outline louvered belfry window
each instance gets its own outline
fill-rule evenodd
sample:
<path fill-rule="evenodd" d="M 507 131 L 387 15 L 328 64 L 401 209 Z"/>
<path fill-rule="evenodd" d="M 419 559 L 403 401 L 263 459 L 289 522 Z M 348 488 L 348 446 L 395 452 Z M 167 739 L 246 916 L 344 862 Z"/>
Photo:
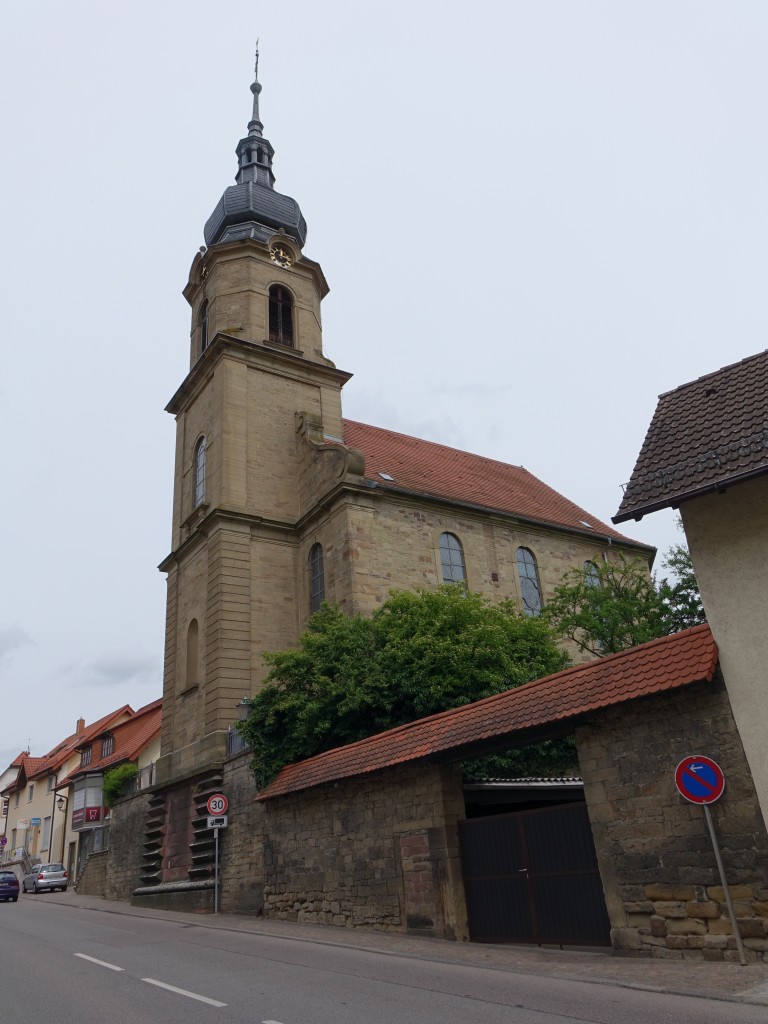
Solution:
<path fill-rule="evenodd" d="M 293 308 L 293 299 L 291 293 L 285 288 L 279 285 L 273 285 L 269 290 L 269 341 L 292 346 L 294 341 Z"/>

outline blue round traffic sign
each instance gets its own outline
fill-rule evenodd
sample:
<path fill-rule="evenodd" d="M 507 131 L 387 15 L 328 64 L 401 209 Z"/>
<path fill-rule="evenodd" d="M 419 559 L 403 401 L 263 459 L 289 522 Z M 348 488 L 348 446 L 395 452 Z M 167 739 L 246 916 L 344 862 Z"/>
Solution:
<path fill-rule="evenodd" d="M 718 800 L 722 795 L 725 785 L 725 779 L 721 768 L 714 760 L 702 755 L 693 755 L 685 758 L 678 765 L 675 772 L 675 782 L 678 790 L 685 799 L 691 802 L 699 804 L 709 804 Z"/>

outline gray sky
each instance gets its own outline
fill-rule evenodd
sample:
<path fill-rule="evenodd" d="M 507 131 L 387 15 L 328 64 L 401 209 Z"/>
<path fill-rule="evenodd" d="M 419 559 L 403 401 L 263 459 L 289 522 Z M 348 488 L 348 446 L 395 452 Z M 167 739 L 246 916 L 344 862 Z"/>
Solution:
<path fill-rule="evenodd" d="M 276 152 L 277 189 L 298 199 L 310 227 L 306 253 L 321 263 L 332 289 L 324 304 L 324 350 L 340 367 L 356 374 L 343 395 L 345 415 L 524 466 L 606 522 L 616 510 L 660 393 L 766 347 L 768 6 L 763 2 L 577 0 L 379 3 L 136 1 L 128 5 L 52 1 L 9 4 L 3 15 L 1 56 L 4 370 L 0 382 L 4 477 L 0 614 L 0 766 L 28 745 L 39 756 L 72 730 L 79 715 L 91 721 L 126 702 L 138 707 L 161 694 L 165 584 L 156 566 L 170 548 L 174 423 L 163 408 L 188 370 L 189 313 L 181 293 L 207 217 L 235 174 L 234 148 L 249 120 L 254 40 L 261 35 L 262 120 Z M 658 513 L 625 531 L 663 551 L 679 539 L 670 513 Z"/>

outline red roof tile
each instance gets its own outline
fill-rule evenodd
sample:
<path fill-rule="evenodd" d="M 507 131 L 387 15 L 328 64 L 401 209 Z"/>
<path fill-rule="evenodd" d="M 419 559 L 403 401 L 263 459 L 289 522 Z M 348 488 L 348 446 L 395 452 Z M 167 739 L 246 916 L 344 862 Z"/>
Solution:
<path fill-rule="evenodd" d="M 614 522 L 622 522 L 667 506 L 676 506 L 682 500 L 768 471 L 768 351 L 764 351 L 661 395 L 653 418 Z"/>
<path fill-rule="evenodd" d="M 649 547 L 625 537 L 545 484 L 526 469 L 391 431 L 344 419 L 344 444 L 361 451 L 365 459 L 365 479 L 384 489 L 407 491 L 504 513 L 539 523 L 567 528 L 582 533 L 614 538 L 644 549 Z"/>
<path fill-rule="evenodd" d="M 569 719 L 612 706 L 712 678 L 717 664 L 717 649 L 708 625 L 702 625 L 532 682 L 481 701 L 425 718 L 283 768 L 256 799 L 265 800 L 335 781 L 463 749 L 478 744 Z"/>
<path fill-rule="evenodd" d="M 97 743 L 94 747 L 91 762 L 86 766 L 77 766 L 57 785 L 58 789 L 84 772 L 102 771 L 115 764 L 128 760 L 135 760 L 139 755 L 159 733 L 161 725 L 162 699 L 158 699 L 136 712 L 133 717 L 103 732 L 107 732 L 114 737 L 114 750 L 104 757 L 100 757 L 100 748 Z"/>

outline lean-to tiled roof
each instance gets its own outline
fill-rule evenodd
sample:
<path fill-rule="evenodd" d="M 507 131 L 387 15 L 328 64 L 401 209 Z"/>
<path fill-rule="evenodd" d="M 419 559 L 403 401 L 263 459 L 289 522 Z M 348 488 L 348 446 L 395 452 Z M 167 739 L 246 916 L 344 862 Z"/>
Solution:
<path fill-rule="evenodd" d="M 623 522 L 667 506 L 674 507 L 684 500 L 768 472 L 768 351 L 764 351 L 661 395 L 653 418 L 614 522 Z"/>
<path fill-rule="evenodd" d="M 708 625 L 701 625 L 586 664 L 580 665 L 483 700 L 416 721 L 283 768 L 256 799 L 266 800 L 331 782 L 429 758 L 447 759 L 452 753 L 548 725 L 569 720 L 619 704 L 713 678 L 717 662 L 717 649 Z"/>
<path fill-rule="evenodd" d="M 361 451 L 365 458 L 365 479 L 383 489 L 400 489 L 426 496 L 496 511 L 551 526 L 562 527 L 585 534 L 612 538 L 647 550 L 651 549 L 622 535 L 545 484 L 526 469 L 388 430 L 344 419 L 344 444 Z"/>

